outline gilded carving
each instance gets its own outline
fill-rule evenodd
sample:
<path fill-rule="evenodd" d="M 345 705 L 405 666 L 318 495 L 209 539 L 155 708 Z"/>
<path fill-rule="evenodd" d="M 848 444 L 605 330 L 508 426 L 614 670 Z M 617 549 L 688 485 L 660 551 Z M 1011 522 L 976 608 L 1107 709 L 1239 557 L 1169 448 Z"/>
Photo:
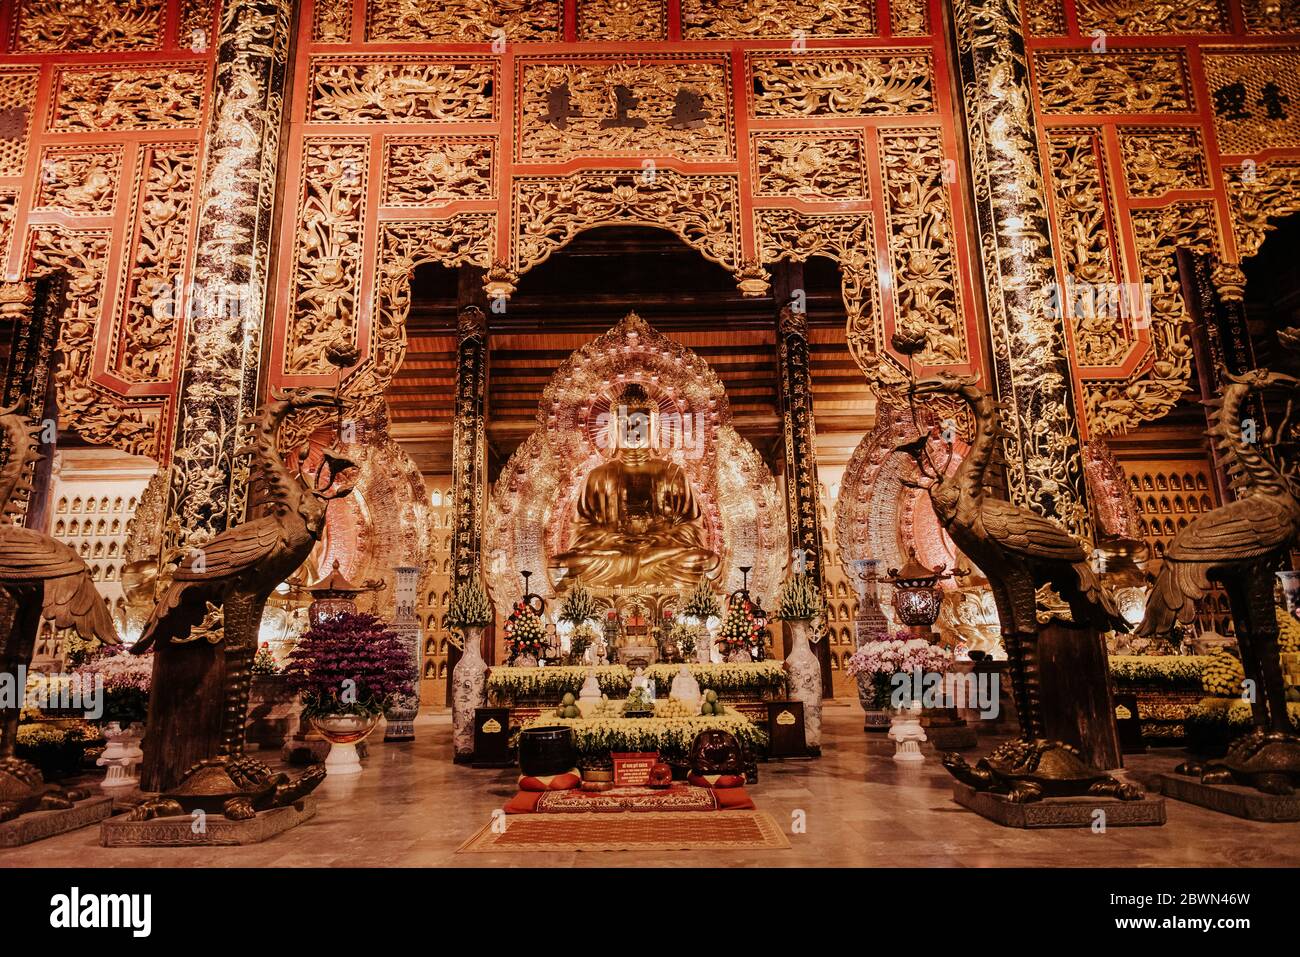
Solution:
<path fill-rule="evenodd" d="M 121 172 L 122 146 L 106 147 L 47 148 L 42 154 L 35 207 L 53 209 L 73 214 L 112 215 Z"/>
<path fill-rule="evenodd" d="M 191 62 L 119 69 L 61 68 L 56 72 L 54 101 L 48 130 L 58 133 L 196 128 L 202 119 L 206 69 Z"/>
<path fill-rule="evenodd" d="M 683 40 L 721 38 L 739 39 L 766 37 L 788 39 L 804 37 L 868 37 L 876 35 L 874 4 L 842 0 L 682 0 L 681 11 Z"/>
<path fill-rule="evenodd" d="M 891 31 L 894 36 L 926 36 L 930 34 L 927 0 L 890 0 L 889 7 L 890 11 Z"/>
<path fill-rule="evenodd" d="M 1238 259 L 1245 259 L 1257 254 L 1269 231 L 1277 225 L 1269 220 L 1300 212 L 1300 161 L 1285 161 L 1244 168 L 1238 167 L 1225 170 L 1225 182 L 1234 237 Z"/>
<path fill-rule="evenodd" d="M 1179 49 L 1155 52 L 1135 52 L 1121 51 L 1108 53 L 1039 51 L 1033 57 L 1041 107 L 1048 114 L 1108 114 L 1185 112 L 1193 108 L 1185 56 Z"/>
<path fill-rule="evenodd" d="M 563 0 L 506 0 L 440 0 L 434 4 L 426 0 L 366 0 L 366 40 L 373 42 L 410 41 L 419 42 L 561 41 L 562 37 Z"/>
<path fill-rule="evenodd" d="M 518 98 L 521 114 L 516 154 L 522 162 L 563 162 L 579 156 L 670 155 L 693 161 L 724 161 L 733 158 L 730 107 L 729 60 L 724 56 L 713 55 L 698 57 L 649 57 L 552 62 L 530 59 L 519 62 Z"/>
<path fill-rule="evenodd" d="M 751 108 L 754 117 L 845 117 L 925 114 L 935 112 L 933 66 L 929 52 L 917 50 L 905 52 L 859 53 L 853 55 L 831 54 L 810 51 L 793 54 L 751 54 L 749 60 L 752 91 Z"/>
<path fill-rule="evenodd" d="M 201 52 L 210 46 L 216 0 L 179 0 L 179 28 L 178 33 L 183 43 L 195 52 Z"/>
<path fill-rule="evenodd" d="M 304 146 L 294 271 L 293 306 L 284 372 L 301 375 L 330 373 L 332 367 L 325 355 L 327 348 L 337 343 L 352 344 L 355 338 L 355 312 L 359 289 L 369 144 L 366 138 L 343 140 L 308 140 Z"/>
<path fill-rule="evenodd" d="M 384 173 L 381 203 L 386 206 L 429 206 L 462 199 L 483 200 L 496 198 L 495 152 L 496 140 L 491 137 L 406 137 L 386 139 L 384 143 Z"/>
<path fill-rule="evenodd" d="M 316 0 L 313 9 L 312 37 L 314 41 L 326 43 L 348 43 L 351 35 L 353 4 L 350 0 Z"/>
<path fill-rule="evenodd" d="M 945 161 L 940 128 L 883 128 L 879 131 L 881 159 L 884 170 L 886 217 L 893 275 L 891 286 L 898 331 L 923 335 L 925 344 L 916 356 L 919 363 L 933 366 L 964 363 L 968 358 L 958 285 L 952 218 L 952 202 L 945 176 Z"/>
<path fill-rule="evenodd" d="M 1105 175 L 1104 155 L 1098 130 L 1065 130 L 1048 133 L 1048 145 L 1054 190 L 1057 237 L 1065 270 L 1063 295 L 1056 300 L 1070 322 L 1074 336 L 1075 354 L 1080 365 L 1094 367 L 1121 365 L 1132 345 L 1132 326 L 1108 308 L 1110 290 L 1117 289 L 1122 281 L 1117 259 L 1118 247 L 1111 225 L 1111 195 Z"/>
<path fill-rule="evenodd" d="M 854 130 L 819 130 L 752 133 L 755 174 L 754 195 L 762 197 L 787 197 L 810 201 L 865 201 L 869 196 L 864 159 L 865 149 L 861 132 Z"/>
<path fill-rule="evenodd" d="M 65 51 L 78 52 L 156 49 L 161 45 L 163 0 L 21 0 L 17 5 L 14 51 L 23 53 Z"/>
<path fill-rule="evenodd" d="M 1128 380 L 1085 383 L 1085 398 L 1090 428 L 1097 434 L 1121 434 L 1145 421 L 1153 421 L 1168 413 L 1189 389 L 1192 353 L 1187 331 L 1190 318 L 1181 292 L 1174 250 L 1183 246 L 1202 252 L 1217 252 L 1219 248 L 1217 223 L 1212 202 L 1179 203 L 1161 208 L 1132 210 L 1130 214 L 1142 279 L 1146 286 L 1146 317 L 1150 330 L 1150 361 Z"/>
<path fill-rule="evenodd" d="M 1300 33 L 1300 3 L 1295 0 L 1242 0 L 1241 5 L 1248 33 L 1277 34 L 1275 33 Z"/>
<path fill-rule="evenodd" d="M 319 58 L 312 61 L 308 113 L 309 122 L 384 123 L 487 121 L 495 119 L 494 84 L 496 65 L 488 59 L 428 60 L 394 58 L 359 61 Z"/>
<path fill-rule="evenodd" d="M 1128 194 L 1135 197 L 1156 198 L 1175 190 L 1210 188 L 1203 141 L 1199 130 L 1195 128 L 1133 127 L 1119 127 L 1119 139 Z"/>
<path fill-rule="evenodd" d="M 737 225 L 739 184 L 735 175 L 713 174 L 690 175 L 663 168 L 650 175 L 643 169 L 582 171 L 566 177 L 518 177 L 514 182 L 515 268 L 521 273 L 543 261 L 580 231 L 596 226 L 621 222 L 668 229 L 709 259 L 734 271 L 741 266 Z"/>
<path fill-rule="evenodd" d="M 1091 537 L 1066 341 L 1062 324 L 1051 319 L 1049 298 L 1056 284 L 1046 196 L 1031 105 L 1032 91 L 1017 0 L 954 0 L 953 12 L 964 117 L 970 141 L 970 161 L 995 384 L 1008 437 L 1004 444 L 1008 497 L 1016 503 L 1054 517 L 1084 539 Z"/>
<path fill-rule="evenodd" d="M 1231 32 L 1226 4 L 1220 0 L 1203 0 L 1189 4 L 1180 0 L 1076 0 L 1075 6 L 1080 32 L 1091 35 L 1096 29 L 1112 35 L 1130 35 Z"/>
<path fill-rule="evenodd" d="M 1062 0 L 1022 0 L 1023 14 L 1028 33 L 1034 37 L 1061 36 L 1069 35 Z"/>
<path fill-rule="evenodd" d="M 485 268 L 489 265 L 496 240 L 496 214 L 475 212 L 439 219 L 385 222 L 379 228 L 374 312 L 370 335 L 370 355 L 344 381 L 343 392 L 350 414 L 362 418 L 381 412 L 384 402 L 384 392 L 405 355 L 407 340 L 405 326 L 411 305 L 410 284 L 415 267 L 424 263 L 437 262 L 447 266 L 474 265 Z M 310 433 L 316 423 L 300 422 L 293 434 L 303 436 Z"/>
<path fill-rule="evenodd" d="M 880 298 L 873 255 L 875 244 L 871 214 L 865 212 L 846 214 L 814 214 L 784 209 L 759 209 L 755 214 L 763 263 L 772 263 L 784 260 L 805 261 L 812 255 L 830 259 L 839 265 L 846 316 L 847 342 L 853 357 L 868 379 L 876 384 L 900 381 L 900 373 L 883 359 Z"/>
<path fill-rule="evenodd" d="M 111 364 L 118 375 L 130 382 L 166 382 L 172 378 L 176 342 L 177 320 L 183 299 L 181 293 L 197 164 L 196 148 L 189 144 L 159 144 L 143 148 L 144 182 L 135 216 L 134 243 L 122 298 L 123 310 L 112 346 Z"/>
<path fill-rule="evenodd" d="M 1240 53 L 1217 53 L 1206 51 L 1203 56 L 1220 155 L 1252 155 L 1269 149 L 1287 149 L 1300 147 L 1300 51 L 1272 49 L 1262 52 Z"/>
<path fill-rule="evenodd" d="M 262 369 L 262 319 L 265 309 L 283 108 L 282 92 L 288 67 L 292 3 L 288 0 L 223 0 L 215 44 L 213 117 L 204 146 L 202 177 L 196 194 L 194 252 L 181 367 L 164 546 L 166 554 L 187 544 L 200 544 L 243 518 L 248 497 L 249 464 L 237 451 L 252 438 L 248 422 L 258 403 L 258 379 Z"/>
<path fill-rule="evenodd" d="M 68 274 L 67 299 L 59 334 L 60 365 L 54 376 L 60 420 L 89 442 L 108 445 L 136 454 L 157 456 L 158 407 L 144 408 L 117 403 L 92 383 L 96 333 L 102 315 L 105 295 L 105 275 L 112 244 L 110 231 L 74 231 L 51 225 L 32 229 L 28 257 L 30 275 L 37 276 L 60 268 Z"/>
<path fill-rule="evenodd" d="M 27 146 L 32 124 L 32 112 L 39 80 L 39 70 L 35 68 L 0 69 L 0 176 L 18 176 L 23 173 L 27 155 Z"/>
<path fill-rule="evenodd" d="M 13 236 L 14 223 L 17 210 L 18 194 L 15 189 L 0 190 L 0 264 L 7 262 Z"/>
<path fill-rule="evenodd" d="M 663 40 L 667 38 L 667 0 L 578 0 L 577 11 L 578 41 Z"/>

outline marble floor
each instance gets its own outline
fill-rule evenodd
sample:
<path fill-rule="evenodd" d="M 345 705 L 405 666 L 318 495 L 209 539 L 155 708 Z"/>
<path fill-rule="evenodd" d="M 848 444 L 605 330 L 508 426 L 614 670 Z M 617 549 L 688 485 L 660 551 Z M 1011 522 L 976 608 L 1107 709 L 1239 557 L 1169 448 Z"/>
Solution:
<path fill-rule="evenodd" d="M 320 810 L 313 820 L 262 845 L 239 848 L 108 849 L 98 846 L 98 828 L 88 828 L 21 848 L 0 851 L 0 866 L 206 866 L 416 866 L 420 867 L 605 866 L 634 863 L 643 866 L 928 866 L 951 867 L 1012 866 L 1300 866 L 1300 823 L 1273 825 L 1244 821 L 1171 800 L 1167 804 L 1168 824 L 1158 828 L 1114 828 L 1100 834 L 1087 830 L 1016 831 L 996 826 L 952 802 L 950 779 L 931 752 L 920 767 L 899 766 L 890 758 L 886 741 L 867 742 L 858 706 L 837 702 L 827 707 L 823 759 L 760 764 L 760 782 L 750 790 L 760 809 L 770 812 L 786 829 L 800 815 L 807 825 L 803 833 L 790 833 L 791 850 L 668 852 L 632 855 L 619 852 L 480 854 L 454 853 L 514 792 L 510 770 L 475 770 L 451 764 L 449 716 L 445 713 L 425 714 L 417 725 L 417 742 L 373 746 L 364 773 L 356 778 L 327 780 L 317 792 Z M 1130 758 L 1128 774 L 1134 781 L 1172 767 L 1181 756 L 1163 752 Z"/>

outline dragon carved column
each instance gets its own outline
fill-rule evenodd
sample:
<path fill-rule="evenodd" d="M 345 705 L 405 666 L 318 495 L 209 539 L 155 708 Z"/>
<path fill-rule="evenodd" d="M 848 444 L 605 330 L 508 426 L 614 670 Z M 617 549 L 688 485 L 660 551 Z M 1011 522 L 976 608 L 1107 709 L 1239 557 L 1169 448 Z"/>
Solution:
<path fill-rule="evenodd" d="M 1005 409 L 1007 484 L 1010 501 L 1062 522 L 1077 537 L 1093 542 L 1064 322 L 1053 319 L 1053 290 L 1057 289 L 1046 197 L 1032 110 L 1026 49 L 1017 0 L 953 0 L 957 55 L 969 148 L 996 392 Z"/>
<path fill-rule="evenodd" d="M 172 475 L 164 536 L 164 554 L 199 544 L 243 519 L 249 474 L 246 462 L 236 455 L 241 421 L 255 412 L 263 344 L 265 310 L 268 302 L 271 240 L 293 4 L 292 0 L 229 0 L 224 4 L 216 47 L 213 102 L 198 202 L 198 223 L 178 403 Z"/>

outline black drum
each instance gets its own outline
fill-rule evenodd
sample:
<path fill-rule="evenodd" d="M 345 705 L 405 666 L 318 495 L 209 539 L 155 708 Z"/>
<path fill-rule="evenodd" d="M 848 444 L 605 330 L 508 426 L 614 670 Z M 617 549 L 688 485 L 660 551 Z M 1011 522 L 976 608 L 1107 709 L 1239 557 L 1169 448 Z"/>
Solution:
<path fill-rule="evenodd" d="M 535 777 L 558 774 L 571 770 L 576 765 L 571 729 L 563 726 L 548 726 L 521 730 L 518 747 L 520 768 L 523 775 Z"/>

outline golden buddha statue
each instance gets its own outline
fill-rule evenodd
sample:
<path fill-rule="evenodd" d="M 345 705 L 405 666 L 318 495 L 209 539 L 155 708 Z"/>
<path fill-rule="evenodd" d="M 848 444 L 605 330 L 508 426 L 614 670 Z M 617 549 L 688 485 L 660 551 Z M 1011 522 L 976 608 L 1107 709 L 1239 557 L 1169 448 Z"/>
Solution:
<path fill-rule="evenodd" d="M 719 555 L 709 550 L 701 511 L 687 475 L 679 465 L 651 453 L 651 405 L 645 387 L 632 382 L 617 399 L 617 414 L 610 423 L 613 455 L 589 473 L 578 499 L 570 549 L 551 560 L 557 578 L 580 579 L 593 587 L 693 585 L 703 575 L 716 576 L 720 565 Z"/>

